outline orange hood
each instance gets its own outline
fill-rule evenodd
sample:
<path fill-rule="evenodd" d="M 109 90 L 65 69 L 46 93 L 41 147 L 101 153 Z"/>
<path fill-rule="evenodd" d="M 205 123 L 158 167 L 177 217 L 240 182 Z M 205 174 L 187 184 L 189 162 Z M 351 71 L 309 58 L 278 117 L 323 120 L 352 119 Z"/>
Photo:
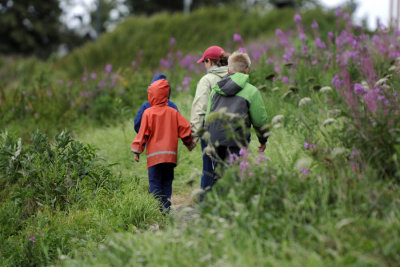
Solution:
<path fill-rule="evenodd" d="M 170 93 L 170 87 L 167 80 L 163 79 L 153 82 L 148 88 L 148 100 L 151 106 L 163 106 L 167 105 L 168 101 L 169 91 Z"/>

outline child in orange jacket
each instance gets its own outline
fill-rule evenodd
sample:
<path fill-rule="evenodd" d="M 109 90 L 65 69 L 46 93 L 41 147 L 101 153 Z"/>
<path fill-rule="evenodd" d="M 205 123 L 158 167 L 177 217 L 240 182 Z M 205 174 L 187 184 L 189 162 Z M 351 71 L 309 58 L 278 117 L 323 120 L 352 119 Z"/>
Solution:
<path fill-rule="evenodd" d="M 182 116 L 178 111 L 168 106 L 169 84 L 165 79 L 154 81 L 148 88 L 148 99 L 151 107 L 144 111 L 139 132 L 133 141 L 131 146 L 131 150 L 134 154 L 135 161 L 139 162 L 139 156 L 146 146 L 146 150 L 148 174 L 149 178 L 150 192 L 156 196 L 161 201 L 164 210 L 168 212 L 171 206 L 172 182 L 174 178 L 174 169 L 177 164 L 177 158 L 178 138 L 181 138 L 186 147 L 190 151 L 196 146 L 192 139 L 189 121 Z"/>

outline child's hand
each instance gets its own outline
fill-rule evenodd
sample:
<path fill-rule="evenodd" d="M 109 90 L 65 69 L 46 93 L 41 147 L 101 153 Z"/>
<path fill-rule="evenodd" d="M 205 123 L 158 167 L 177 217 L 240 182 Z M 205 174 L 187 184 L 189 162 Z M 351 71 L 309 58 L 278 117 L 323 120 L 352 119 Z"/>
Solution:
<path fill-rule="evenodd" d="M 191 151 L 196 147 L 197 143 L 198 142 L 192 141 L 187 147 L 189 151 Z"/>
<path fill-rule="evenodd" d="M 137 162 L 139 162 L 140 154 L 136 153 L 134 153 L 134 160 Z"/>

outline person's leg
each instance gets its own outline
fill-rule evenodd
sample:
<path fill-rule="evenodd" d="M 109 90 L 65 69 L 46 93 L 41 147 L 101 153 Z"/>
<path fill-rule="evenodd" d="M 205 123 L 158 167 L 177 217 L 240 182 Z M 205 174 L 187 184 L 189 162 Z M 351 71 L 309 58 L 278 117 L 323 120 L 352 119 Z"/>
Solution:
<path fill-rule="evenodd" d="M 213 177 L 214 170 L 213 163 L 210 157 L 205 153 L 204 152 L 205 147 L 207 146 L 206 142 L 202 139 L 200 139 L 202 154 L 203 166 L 201 180 L 201 189 L 205 190 L 211 188 L 215 182 L 214 178 Z"/>
<path fill-rule="evenodd" d="M 161 190 L 162 194 L 161 196 L 161 200 L 164 207 L 165 211 L 169 212 L 171 204 L 172 189 L 172 185 L 174 177 L 174 170 L 175 164 L 171 163 L 162 163 L 162 171 Z"/>
<path fill-rule="evenodd" d="M 149 193 L 154 195 L 157 200 L 161 201 L 162 188 L 161 187 L 162 173 L 163 173 L 161 164 L 158 164 L 148 168 L 149 184 Z"/>

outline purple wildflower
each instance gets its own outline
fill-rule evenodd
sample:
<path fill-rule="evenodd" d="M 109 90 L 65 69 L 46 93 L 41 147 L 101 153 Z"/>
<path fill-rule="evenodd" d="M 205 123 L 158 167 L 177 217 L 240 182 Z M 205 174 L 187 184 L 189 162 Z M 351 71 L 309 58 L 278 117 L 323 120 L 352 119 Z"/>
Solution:
<path fill-rule="evenodd" d="M 350 17 L 349 13 L 344 13 L 343 17 L 345 21 L 346 20 L 349 20 L 350 18 Z"/>
<path fill-rule="evenodd" d="M 237 33 L 236 32 L 233 36 L 233 40 L 234 42 L 243 43 L 243 40 L 241 36 Z"/>
<path fill-rule="evenodd" d="M 234 153 L 233 153 L 229 155 L 229 162 L 232 163 L 233 163 L 239 159 L 238 155 Z"/>
<path fill-rule="evenodd" d="M 106 73 L 110 73 L 112 70 L 112 65 L 111 64 L 107 64 L 105 67 L 105 71 Z"/>
<path fill-rule="evenodd" d="M 274 69 L 275 72 L 280 73 L 281 71 L 281 69 L 277 66 L 275 66 Z"/>
<path fill-rule="evenodd" d="M 336 16 L 340 17 L 342 13 L 340 8 L 337 8 L 335 12 L 336 14 Z"/>
<path fill-rule="evenodd" d="M 311 171 L 307 168 L 303 168 L 301 171 L 301 174 L 304 175 L 311 173 L 309 172 Z"/>
<path fill-rule="evenodd" d="M 309 149 L 310 145 L 310 143 L 306 142 L 304 144 L 304 148 L 307 149 Z"/>
<path fill-rule="evenodd" d="M 239 152 L 240 157 L 244 158 L 248 157 L 250 153 L 249 152 L 247 148 L 241 148 Z"/>
<path fill-rule="evenodd" d="M 171 65 L 168 60 L 167 60 L 163 58 L 161 59 L 160 60 L 160 64 L 161 64 L 163 68 L 167 68 L 171 67 Z"/>
<path fill-rule="evenodd" d="M 259 155 L 256 160 L 257 164 L 261 164 L 259 163 L 267 161 L 271 160 L 269 158 L 264 156 L 263 154 L 259 154 Z"/>
<path fill-rule="evenodd" d="M 82 82 L 85 83 L 87 82 L 87 77 L 85 76 L 82 77 Z"/>
<path fill-rule="evenodd" d="M 283 76 L 282 79 L 283 84 L 284 83 L 288 83 L 289 81 L 288 77 L 287 76 Z"/>
<path fill-rule="evenodd" d="M 98 84 L 98 86 L 100 89 L 104 87 L 105 85 L 105 81 L 100 81 Z"/>
<path fill-rule="evenodd" d="M 273 60 L 271 59 L 267 59 L 266 62 L 267 65 L 273 64 Z"/>
<path fill-rule="evenodd" d="M 29 241 L 33 243 L 37 240 L 36 239 L 34 235 L 30 238 L 29 237 Z"/>
<path fill-rule="evenodd" d="M 72 86 L 72 82 L 70 80 L 67 84 L 67 86 L 68 88 Z"/>
<path fill-rule="evenodd" d="M 92 72 L 90 76 L 92 78 L 90 79 L 94 79 L 93 80 L 97 78 L 97 74 L 93 72 Z"/>
<path fill-rule="evenodd" d="M 246 48 L 242 47 L 240 47 L 239 50 L 239 52 L 243 53 L 247 53 L 247 52 Z"/>
<path fill-rule="evenodd" d="M 173 37 L 171 37 L 170 40 L 170 45 L 172 46 L 176 44 L 176 39 Z"/>
<path fill-rule="evenodd" d="M 58 84 L 62 84 L 63 82 L 63 80 L 62 79 L 58 79 L 57 83 L 58 81 Z"/>
<path fill-rule="evenodd" d="M 243 174 L 246 169 L 249 168 L 250 168 L 250 164 L 246 161 L 241 161 L 240 164 L 240 172 Z"/>
<path fill-rule="evenodd" d="M 315 39 L 315 44 L 317 48 L 324 49 L 326 48 L 326 46 L 324 42 L 318 37 Z"/>
<path fill-rule="evenodd" d="M 354 91 L 356 95 L 363 95 L 367 94 L 367 92 L 363 86 L 362 84 L 356 83 L 354 86 Z"/>
<path fill-rule="evenodd" d="M 297 23 L 302 21 L 302 19 L 300 15 L 301 14 L 295 14 L 294 19 L 295 22 Z"/>
<path fill-rule="evenodd" d="M 301 41 L 305 41 L 306 40 L 306 36 L 304 32 L 300 32 L 302 33 L 299 33 L 299 38 Z"/>
<path fill-rule="evenodd" d="M 319 28 L 319 27 L 318 23 L 314 20 L 311 26 L 313 30 L 314 28 L 315 30 Z"/>
<path fill-rule="evenodd" d="M 334 38 L 334 33 L 332 32 L 328 32 L 328 36 L 331 40 L 332 39 Z"/>

